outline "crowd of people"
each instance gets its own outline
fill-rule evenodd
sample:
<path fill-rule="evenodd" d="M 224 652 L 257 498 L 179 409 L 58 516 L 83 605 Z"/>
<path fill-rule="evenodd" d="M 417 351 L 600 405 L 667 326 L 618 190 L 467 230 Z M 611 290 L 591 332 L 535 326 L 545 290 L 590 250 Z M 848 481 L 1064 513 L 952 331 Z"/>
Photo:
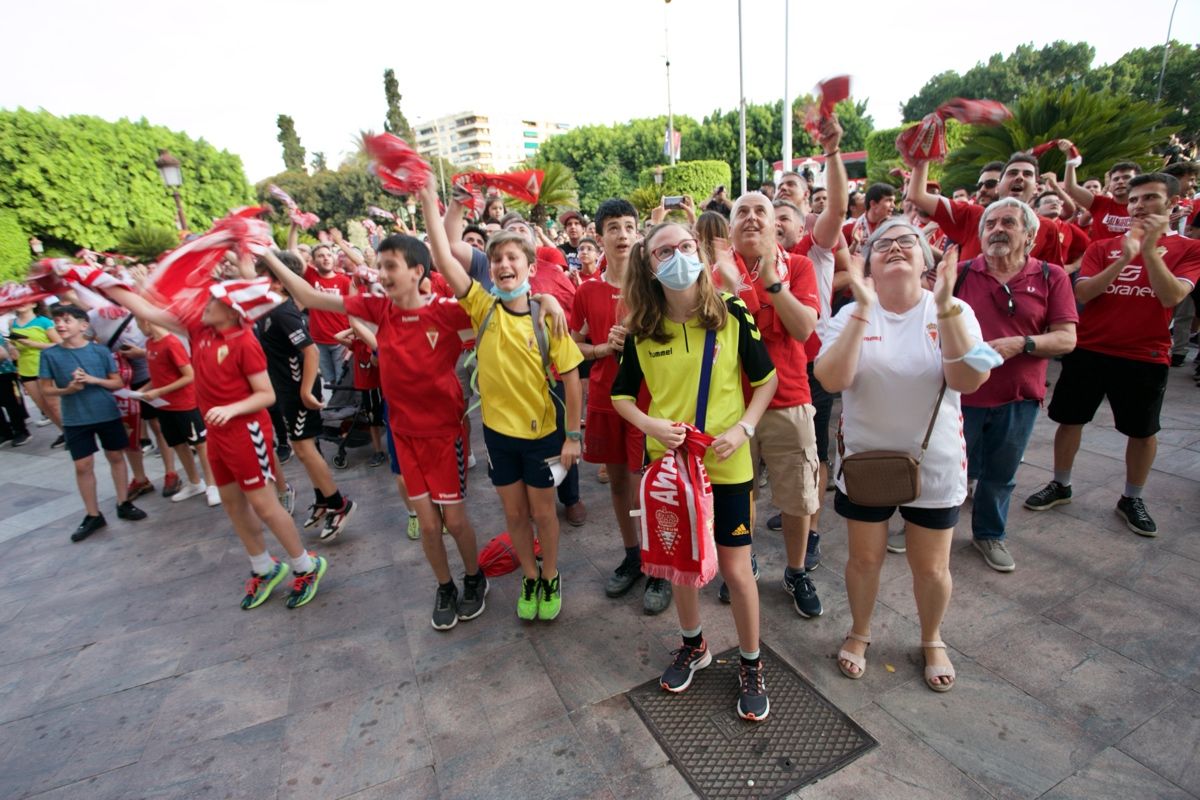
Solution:
<path fill-rule="evenodd" d="M 1106 399 L 1127 442 L 1125 482 L 1114 511 L 1136 535 L 1158 534 L 1145 499 L 1169 369 L 1183 364 L 1196 315 L 1200 206 L 1192 197 L 1200 165 L 1180 160 L 1149 174 L 1125 161 L 1092 178 L 1069 140 L 1058 144 L 1070 157 L 1061 182 L 1027 152 L 982 167 L 977 185 L 944 194 L 920 161 L 897 188 L 879 183 L 853 198 L 839 149 L 842 130 L 832 116 L 820 123 L 824 186 L 795 171 L 731 201 L 720 186 L 698 210 L 690 198 L 659 205 L 645 221 L 626 198 L 604 200 L 590 220 L 574 210 L 560 215 L 557 235 L 506 209 L 503 198 L 456 193 L 443 213 L 432 186 L 417 191 L 426 231 L 377 236 L 363 249 L 331 230 L 328 242 L 302 244 L 294 225 L 287 247 L 229 254 L 195 315 L 155 300 L 155 268 L 93 261 L 57 268 L 66 285 L 52 297 L 30 292 L 7 321 L 1 439 L 17 447 L 29 442 L 25 395 L 71 454 L 86 515 L 70 538 L 80 542 L 107 525 L 97 500 L 93 455 L 101 449 L 109 463 L 121 520 L 146 519 L 133 500 L 155 490 L 143 468 L 143 437 L 156 439 L 167 473 L 161 493 L 178 502 L 197 496 L 224 510 L 251 563 L 241 608 L 255 609 L 290 575 L 288 608 L 313 599 L 330 561 L 304 544 L 302 527 L 327 544 L 344 532 L 357 506 L 340 489 L 318 445 L 330 393 L 348 387 L 360 394 L 372 445 L 371 467 L 391 464 L 411 539 L 419 539 L 437 585 L 430 622 L 439 631 L 484 614 L 488 589 L 466 500 L 469 470 L 480 456 L 496 492 L 521 572 L 516 614 L 523 621 L 553 621 L 562 611 L 566 579 L 560 572 L 560 521 L 584 525 L 579 463 L 592 463 L 611 494 L 614 569 L 603 590 L 608 597 L 623 597 L 643 579 L 642 609 L 653 615 L 675 606 L 682 638 L 660 680 L 664 690 L 681 693 L 712 659 L 703 631 L 698 585 L 644 573 L 645 541 L 635 522 L 643 467 L 684 445 L 690 427 L 712 438 L 704 454 L 722 602 L 730 604 L 741 654 L 737 713 L 747 720 L 765 720 L 770 708 L 760 649 L 753 492 L 769 486 L 778 513 L 764 527 L 782 533 L 787 562 L 779 579 L 801 618 L 824 613 L 813 571 L 820 562 L 822 498 L 832 482 L 834 511 L 847 521 L 849 553 L 845 574 L 851 619 L 836 665 L 848 679 L 864 676 L 881 569 L 888 551 L 905 553 L 912 575 L 928 688 L 949 692 L 956 677 L 939 630 L 951 598 L 950 546 L 961 508 L 970 496 L 972 543 L 990 569 L 1013 572 L 1008 516 L 1017 471 L 1046 396 L 1048 360 L 1063 361 L 1047 410 L 1056 424 L 1053 480 L 1023 503 L 1038 512 L 1072 501 L 1072 465 L 1086 426 Z M 293 517 L 296 493 L 280 469 L 295 453 L 314 495 L 299 527 Z M 483 441 L 470 441 L 470 398 L 480 407 Z M 287 557 L 270 555 L 264 525 Z M 897 511 L 904 529 L 888 533 Z M 452 539 L 462 580 L 446 544 Z"/>

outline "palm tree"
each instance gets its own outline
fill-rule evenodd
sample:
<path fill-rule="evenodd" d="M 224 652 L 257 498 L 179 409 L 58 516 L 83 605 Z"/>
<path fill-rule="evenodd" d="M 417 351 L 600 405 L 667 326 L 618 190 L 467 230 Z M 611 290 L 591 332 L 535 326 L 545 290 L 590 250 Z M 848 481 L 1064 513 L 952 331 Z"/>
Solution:
<path fill-rule="evenodd" d="M 952 186 L 972 185 L 977 178 L 980 165 L 993 160 L 1006 161 L 1011 155 L 1056 138 L 1069 138 L 1078 148 L 1084 159 L 1081 177 L 1101 174 L 1118 161 L 1134 161 L 1149 169 L 1158 168 L 1162 161 L 1150 152 L 1179 128 L 1161 126 L 1166 110 L 1153 103 L 1134 100 L 1105 91 L 1091 92 L 1080 88 L 1032 90 L 1011 106 L 1012 118 L 1000 126 L 970 128 L 962 145 L 948 155 L 943 185 Z M 1061 174 L 1065 164 L 1063 153 L 1055 148 L 1040 157 L 1040 169 Z"/>
<path fill-rule="evenodd" d="M 578 188 L 573 173 L 570 168 L 560 163 L 547 163 L 542 168 L 544 172 L 541 189 L 537 203 L 531 205 L 515 198 L 505 198 L 505 205 L 507 209 L 520 211 L 528 217 L 529 221 L 540 226 L 545 224 L 546 220 L 563 210 L 578 208 Z M 526 166 L 532 169 L 532 165 Z"/>

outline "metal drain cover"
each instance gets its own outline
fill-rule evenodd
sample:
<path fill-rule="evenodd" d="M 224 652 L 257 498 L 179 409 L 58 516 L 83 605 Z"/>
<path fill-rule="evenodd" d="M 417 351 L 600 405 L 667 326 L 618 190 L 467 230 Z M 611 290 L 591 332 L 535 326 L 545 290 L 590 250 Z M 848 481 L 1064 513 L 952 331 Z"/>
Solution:
<path fill-rule="evenodd" d="M 656 678 L 625 693 L 629 700 L 687 782 L 701 797 L 713 800 L 780 798 L 800 787 L 831 774 L 878 745 L 877 741 L 821 694 L 765 644 L 760 646 L 771 710 L 766 722 L 747 722 L 736 716 L 739 653 L 736 647 L 714 656 L 713 664 L 695 674 L 691 685 L 682 695 L 663 691 Z"/>

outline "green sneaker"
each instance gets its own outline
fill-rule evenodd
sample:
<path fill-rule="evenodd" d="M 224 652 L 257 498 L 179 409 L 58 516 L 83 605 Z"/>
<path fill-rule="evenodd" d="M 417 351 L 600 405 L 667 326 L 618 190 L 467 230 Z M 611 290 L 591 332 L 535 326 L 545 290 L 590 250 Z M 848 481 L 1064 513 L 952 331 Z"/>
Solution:
<path fill-rule="evenodd" d="M 538 615 L 541 579 L 522 578 L 522 583 L 517 605 L 517 614 L 520 619 L 529 621 L 535 619 Z"/>
<path fill-rule="evenodd" d="M 286 604 L 289 609 L 299 608 L 311 601 L 317 592 L 320 580 L 326 572 L 328 563 L 326 558 L 310 553 L 314 561 L 314 568 L 306 573 L 295 573 L 293 580 L 293 588 L 287 599 Z"/>
<path fill-rule="evenodd" d="M 407 521 L 407 535 L 410 540 L 418 540 L 420 537 L 420 529 L 418 517 L 414 515 L 409 515 Z"/>
<path fill-rule="evenodd" d="M 553 620 L 559 615 L 562 605 L 562 597 L 560 585 L 560 574 L 549 580 L 540 578 L 538 592 L 540 596 L 537 609 L 537 615 L 540 620 L 547 621 Z"/>
<path fill-rule="evenodd" d="M 274 567 L 272 572 L 267 575 L 259 575 L 252 572 L 251 578 L 245 584 L 245 595 L 241 602 L 241 609 L 248 610 L 255 608 L 267 600 L 274 589 L 286 576 L 290 570 L 289 565 L 273 557 Z"/>

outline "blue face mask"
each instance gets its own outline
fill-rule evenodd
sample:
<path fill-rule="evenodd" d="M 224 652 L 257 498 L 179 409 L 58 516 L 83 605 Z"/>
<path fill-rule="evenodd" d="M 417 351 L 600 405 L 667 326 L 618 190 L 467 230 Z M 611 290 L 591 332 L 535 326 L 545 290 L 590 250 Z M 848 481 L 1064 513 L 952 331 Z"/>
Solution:
<path fill-rule="evenodd" d="M 943 359 L 946 363 L 963 362 L 973 370 L 982 373 L 1001 366 L 1004 362 L 1003 357 L 993 348 L 985 342 L 979 342 L 961 357 L 954 359 Z"/>
<path fill-rule="evenodd" d="M 678 291 L 684 291 L 690 287 L 696 282 L 703 267 L 698 255 L 686 255 L 677 250 L 670 258 L 660 263 L 655 273 L 656 278 L 666 287 Z"/>
<path fill-rule="evenodd" d="M 529 293 L 531 288 L 527 278 L 521 285 L 510 291 L 503 290 L 497 286 L 493 285 L 490 292 L 502 301 L 511 301 L 521 297 Z"/>

